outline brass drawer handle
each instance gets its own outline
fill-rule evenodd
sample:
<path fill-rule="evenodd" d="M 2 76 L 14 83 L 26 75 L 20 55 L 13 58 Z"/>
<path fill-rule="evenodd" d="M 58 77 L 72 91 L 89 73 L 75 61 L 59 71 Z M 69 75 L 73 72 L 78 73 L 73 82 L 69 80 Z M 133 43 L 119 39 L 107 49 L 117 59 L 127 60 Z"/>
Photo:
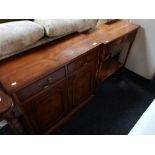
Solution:
<path fill-rule="evenodd" d="M 85 60 L 84 65 L 87 65 L 89 63 L 86 61 Z"/>
<path fill-rule="evenodd" d="M 82 60 L 84 59 L 80 60 L 80 65 L 84 65 L 84 60 Z"/>
<path fill-rule="evenodd" d="M 38 85 L 39 88 L 44 89 L 46 89 L 50 86 L 47 84 L 43 85 L 42 86 L 40 82 Z"/>
<path fill-rule="evenodd" d="M 88 64 L 88 58 L 86 58 L 85 63 L 86 64 Z"/>
<path fill-rule="evenodd" d="M 53 83 L 53 78 L 51 77 L 50 76 L 47 80 L 47 81 L 49 84 Z"/>
<path fill-rule="evenodd" d="M 44 84 L 39 83 L 38 86 L 39 88 L 43 89 L 47 89 L 52 82 L 53 84 L 53 78 L 51 77 L 50 76 L 47 80 L 46 84 L 42 85 Z"/>
<path fill-rule="evenodd" d="M 47 89 L 49 86 L 50 85 L 45 85 L 41 88 L 43 89 Z"/>
<path fill-rule="evenodd" d="M 80 62 L 80 63 L 82 66 L 87 64 L 88 63 L 86 59 L 84 62 L 83 58 Z"/>

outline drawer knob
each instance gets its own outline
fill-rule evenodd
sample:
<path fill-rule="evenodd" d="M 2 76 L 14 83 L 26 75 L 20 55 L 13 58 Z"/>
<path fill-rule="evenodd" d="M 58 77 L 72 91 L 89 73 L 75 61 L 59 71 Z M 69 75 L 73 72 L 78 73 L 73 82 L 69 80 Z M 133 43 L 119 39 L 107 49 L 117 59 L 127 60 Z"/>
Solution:
<path fill-rule="evenodd" d="M 40 83 L 39 82 L 38 87 L 42 89 L 46 89 L 50 86 L 47 84 L 43 85 Z"/>
<path fill-rule="evenodd" d="M 82 60 L 84 59 L 80 60 L 80 64 L 83 65 L 84 64 L 84 60 Z"/>
<path fill-rule="evenodd" d="M 50 85 L 53 81 L 53 78 L 51 77 L 50 76 L 47 80 Z"/>
<path fill-rule="evenodd" d="M 50 86 L 49 85 L 45 85 L 41 88 L 46 89 Z"/>
<path fill-rule="evenodd" d="M 87 64 L 87 60 L 84 61 L 83 58 L 80 62 L 81 65 L 83 65 Z"/>

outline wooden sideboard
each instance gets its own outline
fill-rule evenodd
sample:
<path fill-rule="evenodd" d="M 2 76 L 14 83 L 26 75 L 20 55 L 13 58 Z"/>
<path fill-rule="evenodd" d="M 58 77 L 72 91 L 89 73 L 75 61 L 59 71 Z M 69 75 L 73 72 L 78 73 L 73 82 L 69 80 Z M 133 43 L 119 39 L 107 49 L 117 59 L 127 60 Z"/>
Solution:
<path fill-rule="evenodd" d="M 105 24 L 93 31 L 89 31 L 81 33 L 76 33 L 38 47 L 26 52 L 0 62 L 0 82 L 3 88 L 12 98 L 16 106 L 18 107 L 20 115 L 22 115 L 28 127 L 29 134 L 49 134 L 61 127 L 65 123 L 89 101 L 94 97 L 95 89 L 97 85 L 119 69 L 124 65 L 126 61 L 137 31 L 139 27 L 138 25 L 132 24 L 125 21 L 118 21 L 111 24 Z M 128 44 L 125 61 L 121 64 L 117 60 L 113 59 L 112 55 L 115 51 L 120 50 Z"/>

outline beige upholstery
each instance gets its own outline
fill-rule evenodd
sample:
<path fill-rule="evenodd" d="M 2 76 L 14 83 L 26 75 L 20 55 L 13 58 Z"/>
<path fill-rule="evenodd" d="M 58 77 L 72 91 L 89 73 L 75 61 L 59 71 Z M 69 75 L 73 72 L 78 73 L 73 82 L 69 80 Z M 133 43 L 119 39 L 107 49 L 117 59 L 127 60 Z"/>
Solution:
<path fill-rule="evenodd" d="M 98 27 L 103 24 L 107 22 L 109 20 L 105 19 L 99 19 L 96 26 Z"/>
<path fill-rule="evenodd" d="M 44 35 L 44 28 L 40 25 L 36 23 L 29 21 L 15 21 L 17 22 L 12 22 L 0 24 L 0 57 L 14 53 L 28 46 L 33 44 L 43 37 Z"/>
<path fill-rule="evenodd" d="M 37 19 L 33 22 L 28 20 L 21 21 L 17 21 L 0 24 L 0 60 L 2 60 L 11 56 L 21 53 L 38 46 L 64 36 L 71 33 L 76 32 L 81 32 L 91 28 L 95 28 L 98 21 L 97 19 L 58 19 Z M 46 33 L 47 37 L 45 35 Z"/>
<path fill-rule="evenodd" d="M 58 36 L 65 35 L 75 32 L 79 32 L 84 31 L 91 28 L 95 27 L 97 22 L 97 19 L 35 19 L 34 21 L 39 24 L 43 26 L 44 26 L 46 34 L 49 37 L 54 37 Z"/>
<path fill-rule="evenodd" d="M 78 24 L 78 28 L 77 31 L 80 32 L 88 30 L 88 29 L 96 27 L 97 21 L 99 20 L 93 19 L 82 19 L 80 23 L 79 24 L 77 23 Z"/>

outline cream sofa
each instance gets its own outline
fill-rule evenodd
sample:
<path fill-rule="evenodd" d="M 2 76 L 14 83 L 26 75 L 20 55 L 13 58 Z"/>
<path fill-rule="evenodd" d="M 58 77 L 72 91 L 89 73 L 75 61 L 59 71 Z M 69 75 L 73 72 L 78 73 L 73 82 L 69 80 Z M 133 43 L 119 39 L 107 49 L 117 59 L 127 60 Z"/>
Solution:
<path fill-rule="evenodd" d="M 11 22 L 3 24 L 0 24 L 0 57 L 2 58 L 11 54 L 15 53 L 20 50 L 28 46 L 33 44 L 43 37 L 44 35 L 44 28 L 40 25 L 36 23 L 29 21 L 18 21 L 16 22 Z"/>
<path fill-rule="evenodd" d="M 76 32 L 81 32 L 93 28 L 97 25 L 106 21 L 107 20 L 87 19 L 36 19 L 32 21 L 26 20 L 20 21 L 16 21 L 5 23 L 0 24 L 0 60 L 1 60 L 19 53 L 24 52 L 30 49 L 43 44 L 51 41 L 69 34 Z"/>

